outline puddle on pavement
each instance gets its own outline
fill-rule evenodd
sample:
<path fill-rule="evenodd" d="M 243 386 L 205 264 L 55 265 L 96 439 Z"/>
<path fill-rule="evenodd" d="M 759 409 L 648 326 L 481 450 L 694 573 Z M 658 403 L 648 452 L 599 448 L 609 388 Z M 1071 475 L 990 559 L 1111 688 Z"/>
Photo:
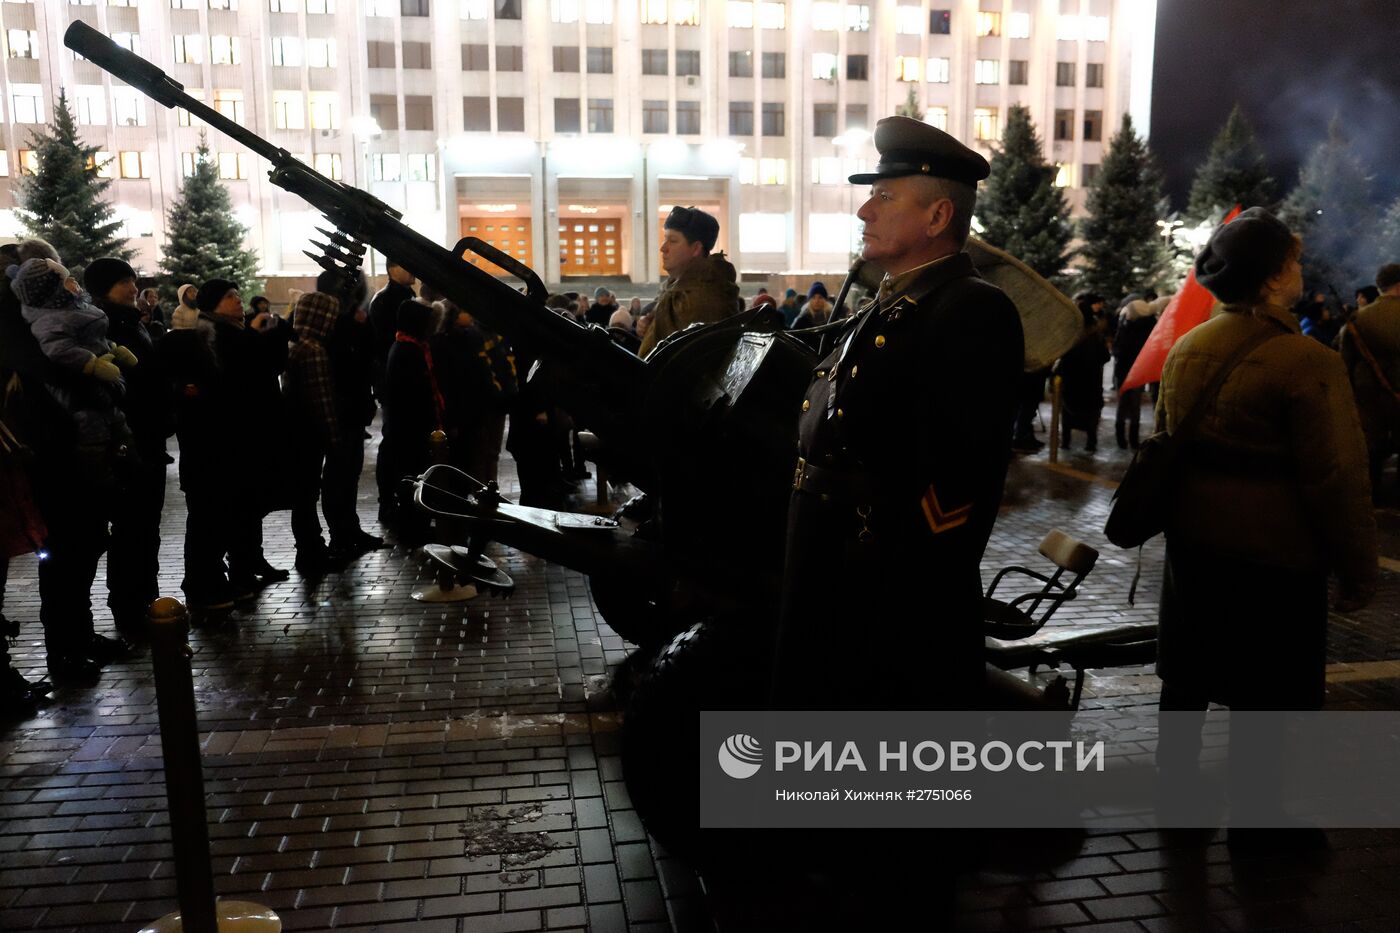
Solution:
<path fill-rule="evenodd" d="M 498 809 L 472 813 L 462 825 L 465 855 L 471 858 L 498 856 L 502 867 L 501 880 L 508 884 L 526 884 L 532 873 L 511 871 L 545 856 L 557 846 L 547 833 L 529 831 L 528 826 L 546 815 L 542 804 L 516 806 L 502 812 Z"/>

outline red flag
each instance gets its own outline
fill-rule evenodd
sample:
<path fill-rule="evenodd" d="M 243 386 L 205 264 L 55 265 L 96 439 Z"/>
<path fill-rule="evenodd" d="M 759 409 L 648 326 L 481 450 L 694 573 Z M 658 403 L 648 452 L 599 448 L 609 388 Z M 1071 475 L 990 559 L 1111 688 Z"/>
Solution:
<path fill-rule="evenodd" d="M 1161 380 L 1164 364 L 1170 349 L 1180 337 L 1207 319 L 1215 302 L 1214 296 L 1197 282 L 1193 267 L 1188 273 L 1185 283 L 1165 309 L 1123 383 L 1120 393 Z M 1237 204 L 1225 217 L 1223 223 L 1230 223 L 1242 210 Z"/>

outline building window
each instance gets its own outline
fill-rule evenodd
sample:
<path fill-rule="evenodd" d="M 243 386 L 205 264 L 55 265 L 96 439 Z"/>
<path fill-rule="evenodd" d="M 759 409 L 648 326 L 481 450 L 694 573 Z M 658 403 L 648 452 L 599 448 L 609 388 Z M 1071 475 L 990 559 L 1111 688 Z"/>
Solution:
<path fill-rule="evenodd" d="M 236 36 L 223 36 L 217 35 L 211 37 L 211 64 L 220 65 L 241 65 L 241 39 Z"/>
<path fill-rule="evenodd" d="M 786 29 L 786 3 L 772 2 L 764 2 L 759 4 L 759 24 L 762 29 Z"/>
<path fill-rule="evenodd" d="M 192 177 L 195 173 L 196 165 L 203 161 L 197 152 L 181 152 L 181 165 L 182 177 L 187 178 Z"/>
<path fill-rule="evenodd" d="M 869 128 L 868 112 L 868 108 L 866 104 L 848 104 L 846 107 L 846 129 L 860 128 L 865 129 Z"/>
<path fill-rule="evenodd" d="M 739 161 L 739 180 L 742 185 L 753 185 L 757 183 L 757 178 L 756 159 L 748 157 L 741 157 Z"/>
<path fill-rule="evenodd" d="M 381 95 L 371 94 L 370 99 L 370 116 L 383 131 L 393 131 L 399 129 L 398 110 L 398 99 L 396 95 Z"/>
<path fill-rule="evenodd" d="M 306 61 L 308 66 L 314 68 L 333 68 L 337 67 L 335 39 L 326 38 L 311 38 L 306 41 Z"/>
<path fill-rule="evenodd" d="M 785 136 L 785 104 L 781 102 L 763 102 L 762 107 L 762 135 L 766 136 L 779 137 Z"/>
<path fill-rule="evenodd" d="M 664 134 L 669 132 L 669 115 L 668 102 L 664 100 L 644 100 L 642 109 L 643 125 L 643 134 Z"/>
<path fill-rule="evenodd" d="M 496 70 L 502 72 L 518 72 L 523 71 L 523 50 L 522 46 L 506 45 L 497 45 L 496 50 Z"/>
<path fill-rule="evenodd" d="M 520 0 L 495 0 L 495 18 L 498 20 L 520 20 L 522 17 Z"/>
<path fill-rule="evenodd" d="M 921 35 L 923 30 L 922 24 L 923 16 L 922 7 L 908 6 L 897 6 L 895 12 L 896 33 L 900 35 Z"/>
<path fill-rule="evenodd" d="M 746 253 L 781 253 L 787 250 L 787 215 L 779 213 L 744 213 L 740 215 L 739 232 L 740 250 Z"/>
<path fill-rule="evenodd" d="M 396 64 L 396 50 L 393 43 L 385 41 L 368 41 L 367 46 L 367 63 L 369 68 L 394 68 Z"/>
<path fill-rule="evenodd" d="M 431 58 L 431 47 L 429 43 L 404 41 L 402 45 L 402 60 L 404 69 L 424 70 L 431 69 L 432 65 Z"/>
<path fill-rule="evenodd" d="M 334 180 L 342 180 L 342 164 L 341 155 L 337 153 L 318 153 L 314 156 L 313 168 L 322 175 Z"/>
<path fill-rule="evenodd" d="M 405 180 L 432 182 L 436 180 L 436 158 L 434 153 L 411 153 L 406 156 L 405 163 Z"/>
<path fill-rule="evenodd" d="M 463 97 L 463 118 L 465 131 L 489 132 L 491 128 L 490 109 L 490 98 L 482 96 Z"/>
<path fill-rule="evenodd" d="M 851 54 L 846 57 L 846 79 L 863 81 L 868 80 L 868 56 L 864 54 Z"/>
<path fill-rule="evenodd" d="M 376 153 L 371 155 L 372 175 L 373 180 L 396 182 L 401 180 L 402 174 L 402 167 L 401 156 L 397 153 Z"/>
<path fill-rule="evenodd" d="M 763 52 L 761 61 L 762 67 L 762 78 L 776 78 L 781 79 L 785 78 L 785 52 Z"/>
<path fill-rule="evenodd" d="M 286 91 L 274 91 L 273 103 L 274 119 L 274 124 L 277 129 L 305 129 L 305 110 L 300 92 Z M 384 123 L 380 121 L 381 128 Z"/>
<path fill-rule="evenodd" d="M 36 150 L 28 149 L 18 149 L 17 154 L 17 160 L 21 175 L 36 175 L 38 171 L 38 160 Z M 110 154 L 106 154 L 107 158 L 106 172 L 105 176 L 103 172 L 104 166 L 99 162 L 99 177 L 111 177 L 110 166 Z M 97 156 L 103 156 L 99 152 Z"/>
<path fill-rule="evenodd" d="M 613 99 L 603 99 L 589 98 L 588 103 L 588 132 L 593 133 L 613 133 Z"/>
<path fill-rule="evenodd" d="M 700 125 L 700 101 L 676 101 L 676 133 L 680 135 L 697 135 L 701 132 Z"/>
<path fill-rule="evenodd" d="M 1000 36 L 1001 16 L 998 12 L 979 11 L 976 15 L 976 35 L 980 37 L 993 37 Z"/>
<path fill-rule="evenodd" d="M 131 88 L 121 87 L 113 89 L 113 107 L 115 124 L 119 126 L 146 126 L 146 96 Z"/>
<path fill-rule="evenodd" d="M 926 80 L 930 83 L 950 83 L 950 59 L 942 57 L 927 59 L 927 67 Z M 917 76 L 913 80 L 917 80 Z"/>
<path fill-rule="evenodd" d="M 1083 131 L 1083 137 L 1085 141 L 1097 142 L 1102 140 L 1103 119 L 1101 110 L 1086 110 L 1084 114 Z"/>
<path fill-rule="evenodd" d="M 105 94 L 102 87 L 80 87 L 74 98 L 78 125 L 101 126 L 106 124 Z"/>
<path fill-rule="evenodd" d="M 579 18 L 579 0 L 551 0 L 550 5 L 552 23 L 576 23 Z"/>
<path fill-rule="evenodd" d="M 1104 85 L 1104 65 L 1100 63 L 1087 63 L 1086 67 L 1085 86 L 1092 88 L 1102 88 Z"/>
<path fill-rule="evenodd" d="M 413 131 L 434 130 L 434 123 L 433 100 L 431 96 L 423 95 L 406 95 L 404 99 L 404 130 Z"/>
<path fill-rule="evenodd" d="M 401 0 L 400 5 L 400 12 L 402 16 L 409 17 L 428 17 L 430 14 L 430 0 Z"/>
<path fill-rule="evenodd" d="M 946 9 L 935 9 L 930 11 L 930 34 L 939 35 L 947 35 L 951 34 L 951 11 Z"/>
<path fill-rule="evenodd" d="M 579 133 L 581 124 L 580 115 L 580 104 L 578 98 L 556 98 L 554 102 L 554 128 L 556 133 Z"/>
<path fill-rule="evenodd" d="M 1071 62 L 1057 62 L 1056 71 L 1056 85 L 1062 87 L 1073 87 L 1075 84 L 1075 63 Z"/>
<path fill-rule="evenodd" d="M 272 64 L 279 67 L 300 67 L 303 62 L 302 51 L 300 39 L 292 37 L 275 37 L 271 38 Z"/>
<path fill-rule="evenodd" d="M 123 151 L 119 154 L 118 165 L 120 178 L 151 178 L 150 171 L 149 157 L 144 153 L 136 151 Z"/>
<path fill-rule="evenodd" d="M 489 49 L 485 44 L 462 44 L 461 49 L 461 66 L 463 71 L 485 71 L 489 69 Z"/>
<path fill-rule="evenodd" d="M 1009 15 L 1008 34 L 1010 38 L 1025 39 L 1031 36 L 1031 17 L 1029 13 L 1023 12 L 1014 12 Z"/>
<path fill-rule="evenodd" d="M 248 154 L 244 153 L 220 152 L 218 156 L 219 178 L 226 180 L 246 180 L 249 176 L 249 166 L 250 158 Z"/>
<path fill-rule="evenodd" d="M 673 0 L 672 19 L 676 25 L 685 26 L 698 26 L 700 22 L 700 0 Z"/>
<path fill-rule="evenodd" d="M 173 35 L 174 57 L 176 63 L 197 64 L 202 64 L 204 59 L 204 50 L 207 44 L 205 37 L 198 35 Z"/>
<path fill-rule="evenodd" d="M 948 108 L 944 106 L 928 107 L 925 113 L 924 122 L 946 132 L 948 128 Z"/>
<path fill-rule="evenodd" d="M 998 110 L 994 108 L 975 108 L 973 115 L 974 138 L 980 141 L 996 141 L 999 137 L 999 127 Z"/>
<path fill-rule="evenodd" d="M 642 49 L 642 75 L 669 75 L 669 49 Z"/>
<path fill-rule="evenodd" d="M 587 53 L 587 68 L 589 74 L 611 74 L 613 70 L 613 50 L 609 47 L 589 47 Z"/>
<path fill-rule="evenodd" d="M 870 6 L 866 4 L 846 4 L 846 30 L 854 32 L 865 32 L 869 30 L 870 18 Z"/>
<path fill-rule="evenodd" d="M 787 160 L 780 158 L 760 158 L 758 166 L 758 183 L 762 185 L 785 185 L 787 181 L 786 172 Z"/>
<path fill-rule="evenodd" d="M 460 17 L 464 20 L 474 20 L 479 21 L 487 19 L 490 8 L 494 0 L 460 0 Z"/>
<path fill-rule="evenodd" d="M 1099 175 L 1100 165 L 1096 163 L 1092 164 L 1087 163 L 1082 166 L 1082 185 L 1086 188 L 1094 184 Z"/>
<path fill-rule="evenodd" d="M 1054 141 L 1067 141 L 1073 138 L 1074 111 L 1070 109 L 1056 109 L 1054 119 L 1053 137 Z"/>
<path fill-rule="evenodd" d="M 684 50 L 678 49 L 675 53 L 675 62 L 676 68 L 675 72 L 677 76 L 697 75 L 701 73 L 700 51 L 696 50 Z"/>
<path fill-rule="evenodd" d="M 1000 62 L 996 60 L 979 59 L 975 61 L 974 74 L 975 83 L 981 85 L 995 85 L 1000 83 Z"/>
<path fill-rule="evenodd" d="M 1083 29 L 1085 38 L 1092 42 L 1104 42 L 1108 40 L 1109 24 L 1108 16 L 1085 16 Z"/>
<path fill-rule="evenodd" d="M 605 25 L 613 23 L 613 0 L 585 0 L 585 21 L 589 24 L 601 24 Z"/>
<path fill-rule="evenodd" d="M 498 97 L 496 101 L 497 109 L 497 126 L 498 132 L 525 132 L 524 109 L 524 97 Z"/>
<path fill-rule="evenodd" d="M 752 136 L 754 132 L 754 112 L 753 103 L 748 101 L 730 101 L 729 106 L 729 136 Z"/>
<path fill-rule="evenodd" d="M 896 80 L 906 82 L 916 82 L 920 80 L 920 59 L 915 56 L 896 56 Z"/>
<path fill-rule="evenodd" d="M 1024 60 L 1011 60 L 1008 64 L 1008 85 L 1028 85 L 1028 61 Z"/>
<path fill-rule="evenodd" d="M 243 124 L 245 120 L 243 93 L 241 90 L 229 89 L 216 89 L 214 92 L 212 105 L 219 113 L 236 123 Z"/>
<path fill-rule="evenodd" d="M 837 31 L 841 24 L 841 9 L 839 4 L 834 2 L 817 2 L 812 4 L 810 15 L 810 26 L 815 31 Z"/>
<path fill-rule="evenodd" d="M 577 73 L 580 69 L 580 58 L 578 46 L 553 46 L 553 70 L 557 73 Z"/>
<path fill-rule="evenodd" d="M 640 0 L 641 23 L 646 24 L 666 24 L 668 17 L 668 0 Z"/>
<path fill-rule="evenodd" d="M 820 80 L 834 80 L 836 76 L 837 56 L 833 53 L 814 53 L 812 57 L 812 78 Z"/>
<path fill-rule="evenodd" d="M 818 103 L 813 106 L 813 134 L 818 137 L 831 138 L 837 136 L 837 108 L 835 104 L 829 103 Z"/>
<path fill-rule="evenodd" d="M 753 77 L 753 52 L 745 50 L 746 51 L 729 51 L 729 77 Z"/>
<path fill-rule="evenodd" d="M 1073 187 L 1074 183 L 1073 163 L 1056 163 L 1054 167 L 1055 171 L 1054 186 L 1060 188 Z"/>
<path fill-rule="evenodd" d="M 309 14 L 335 14 L 335 0 L 306 0 L 306 12 Z"/>
<path fill-rule="evenodd" d="M 730 28 L 752 28 L 754 23 L 754 2 L 738 2 L 738 0 L 731 0 L 727 4 L 726 16 L 727 24 Z"/>
<path fill-rule="evenodd" d="M 111 34 L 112 41 L 122 48 L 126 49 L 140 55 L 140 38 L 138 34 L 126 32 L 117 32 Z"/>
<path fill-rule="evenodd" d="M 309 96 L 309 106 L 311 118 L 311 129 L 337 129 L 338 125 L 339 94 L 335 92 L 318 92 L 312 91 Z"/>

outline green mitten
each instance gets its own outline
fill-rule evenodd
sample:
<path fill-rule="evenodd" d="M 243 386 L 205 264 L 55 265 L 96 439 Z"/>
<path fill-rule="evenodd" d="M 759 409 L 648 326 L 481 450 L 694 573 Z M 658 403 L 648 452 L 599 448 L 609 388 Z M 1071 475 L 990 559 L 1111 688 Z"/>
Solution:
<path fill-rule="evenodd" d="M 119 345 L 114 345 L 111 354 L 116 364 L 123 368 L 130 368 L 136 365 L 138 361 L 137 357 L 126 347 Z"/>
<path fill-rule="evenodd" d="M 94 356 L 84 367 L 84 374 L 91 375 L 105 382 L 117 382 L 121 380 L 121 374 L 119 369 L 112 361 L 113 355 L 109 353 L 101 356 Z"/>

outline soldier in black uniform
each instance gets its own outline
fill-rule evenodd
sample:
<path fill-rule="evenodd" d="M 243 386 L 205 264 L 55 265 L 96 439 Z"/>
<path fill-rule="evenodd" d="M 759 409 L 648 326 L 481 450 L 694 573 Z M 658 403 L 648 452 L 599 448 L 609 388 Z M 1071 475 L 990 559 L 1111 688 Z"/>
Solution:
<path fill-rule="evenodd" d="M 978 181 L 989 173 L 987 160 L 938 129 L 903 116 L 880 120 L 873 138 L 882 158 L 873 173 L 851 176 L 852 184 L 872 184 L 871 196 L 856 214 L 865 223 L 862 256 L 888 272 L 877 293 L 835 338 L 834 350 L 817 365 L 802 407 L 785 561 L 783 604 L 778 634 L 773 706 L 780 709 L 978 709 L 984 675 L 979 564 L 997 513 L 1010 455 L 1009 431 L 1023 366 L 1023 337 L 1017 309 L 1004 293 L 979 277 L 965 251 Z"/>

